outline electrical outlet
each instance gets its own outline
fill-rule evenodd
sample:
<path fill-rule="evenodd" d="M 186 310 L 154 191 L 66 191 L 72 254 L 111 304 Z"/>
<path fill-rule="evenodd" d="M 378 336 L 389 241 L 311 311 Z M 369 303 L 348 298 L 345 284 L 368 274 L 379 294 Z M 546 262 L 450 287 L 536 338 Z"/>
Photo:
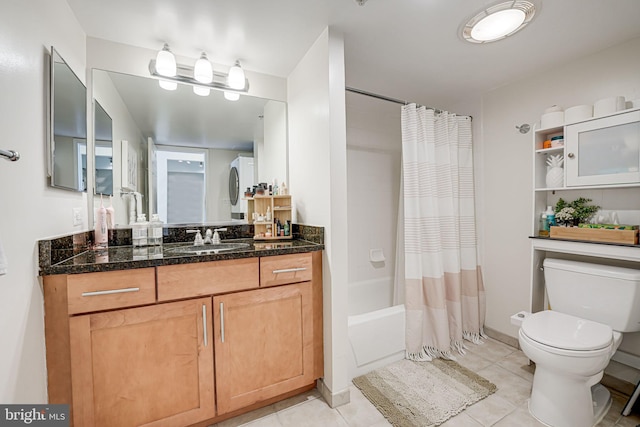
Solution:
<path fill-rule="evenodd" d="M 83 222 L 82 215 L 82 208 L 78 207 L 74 207 L 76 208 L 72 208 L 72 218 L 73 226 L 81 226 Z"/>

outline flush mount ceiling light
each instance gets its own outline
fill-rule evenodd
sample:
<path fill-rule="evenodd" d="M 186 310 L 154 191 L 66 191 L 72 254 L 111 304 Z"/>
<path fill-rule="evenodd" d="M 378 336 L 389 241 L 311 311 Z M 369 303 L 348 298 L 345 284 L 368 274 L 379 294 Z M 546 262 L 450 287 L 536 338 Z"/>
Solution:
<path fill-rule="evenodd" d="M 477 14 L 466 23 L 462 30 L 462 35 L 465 40 L 474 43 L 486 43 L 496 41 L 511 36 L 525 27 L 533 18 L 536 11 L 534 4 L 530 2 L 517 0 L 500 3 L 485 9 Z"/>
<path fill-rule="evenodd" d="M 177 64 L 174 56 L 166 43 L 163 48 L 149 64 L 149 73 L 159 79 L 159 84 L 163 89 L 172 90 L 177 89 L 177 83 L 184 83 L 192 85 L 194 93 L 201 96 L 208 96 L 211 89 L 215 89 L 225 91 L 225 99 L 228 92 L 231 98 L 239 99 L 240 93 L 248 93 L 249 83 L 238 61 L 230 68 L 229 73 L 216 72 L 204 51 L 193 67 Z"/>

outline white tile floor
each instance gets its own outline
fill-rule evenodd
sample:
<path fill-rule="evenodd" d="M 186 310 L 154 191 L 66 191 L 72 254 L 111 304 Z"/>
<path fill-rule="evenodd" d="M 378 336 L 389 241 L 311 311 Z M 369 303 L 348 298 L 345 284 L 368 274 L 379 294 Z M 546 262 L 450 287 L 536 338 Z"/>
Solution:
<path fill-rule="evenodd" d="M 543 426 L 529 414 L 527 406 L 533 375 L 522 352 L 489 338 L 483 345 L 468 344 L 469 350 L 465 356 L 457 358 L 459 363 L 496 384 L 498 388 L 496 393 L 468 408 L 442 425 L 442 427 L 512 427 Z M 334 409 L 330 408 L 315 390 L 243 415 L 218 423 L 214 427 L 235 427 L 239 426 L 260 427 L 373 427 L 391 426 L 384 418 L 356 387 L 351 385 L 351 403 Z M 614 400 L 611 409 L 599 426 L 606 427 L 636 427 L 640 422 L 640 414 L 633 414 L 628 417 L 621 417 L 620 412 L 627 398 L 613 391 Z"/>

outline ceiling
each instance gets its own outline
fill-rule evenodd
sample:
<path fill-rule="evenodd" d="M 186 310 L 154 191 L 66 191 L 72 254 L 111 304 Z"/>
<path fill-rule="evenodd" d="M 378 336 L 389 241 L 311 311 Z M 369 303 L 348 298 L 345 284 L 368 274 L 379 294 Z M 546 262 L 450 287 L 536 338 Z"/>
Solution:
<path fill-rule="evenodd" d="M 500 42 L 478 45 L 464 42 L 458 32 L 467 19 L 495 1 L 475 0 L 368 0 L 363 7 L 351 0 L 67 0 L 88 36 L 158 50 L 166 41 L 176 54 L 196 58 L 204 49 L 213 62 L 231 64 L 237 58 L 249 70 L 286 77 L 325 28 L 330 26 L 344 33 L 347 86 L 444 109 L 460 101 L 576 58 L 590 54 L 640 35 L 640 0 L 531 0 L 539 9 L 535 19 L 521 32 Z"/>

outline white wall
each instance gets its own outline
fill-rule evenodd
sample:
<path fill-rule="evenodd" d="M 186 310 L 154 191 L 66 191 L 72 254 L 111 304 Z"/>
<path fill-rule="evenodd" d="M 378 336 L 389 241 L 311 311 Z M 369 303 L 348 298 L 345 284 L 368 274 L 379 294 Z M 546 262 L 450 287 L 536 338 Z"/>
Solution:
<path fill-rule="evenodd" d="M 360 283 L 366 286 L 373 286 L 378 282 L 392 282 L 395 272 L 395 264 L 397 220 L 400 186 L 402 141 L 401 134 L 401 105 L 365 96 L 347 92 L 346 100 L 347 137 L 348 249 L 349 264 L 348 269 L 348 281 L 350 287 Z M 382 249 L 386 260 L 381 263 L 370 262 L 370 249 Z M 392 303 L 392 294 L 388 293 L 388 305 Z M 349 301 L 350 305 L 358 301 Z"/>
<path fill-rule="evenodd" d="M 46 176 L 45 135 L 45 97 L 48 74 L 47 54 L 52 44 L 78 76 L 83 80 L 85 75 L 85 35 L 66 2 L 62 0 L 32 0 L 28 2 L 11 0 L 3 2 L 0 23 L 2 34 L 0 38 L 0 128 L 4 134 L 0 148 L 20 151 L 21 159 L 14 164 L 0 159 L 0 238 L 8 259 L 8 274 L 0 278 L 0 403 L 46 403 L 46 379 L 42 291 L 37 276 L 38 272 L 36 239 L 79 231 L 87 226 L 72 227 L 72 207 L 82 208 L 86 222 L 87 201 L 84 194 L 49 188 Z"/>
<path fill-rule="evenodd" d="M 616 95 L 624 95 L 628 100 L 640 98 L 640 37 L 592 55 L 573 60 L 542 73 L 496 89 L 482 96 L 480 100 L 471 97 L 467 104 L 463 104 L 474 117 L 479 109 L 482 118 L 480 129 L 474 127 L 477 157 L 481 161 L 476 170 L 481 222 L 484 277 L 487 297 L 487 326 L 513 337 L 517 337 L 517 328 L 509 324 L 509 317 L 515 312 L 529 309 L 529 290 L 531 254 L 529 236 L 531 232 L 532 210 L 532 133 L 521 135 L 514 126 L 538 121 L 545 108 L 555 104 L 565 108 L 582 104 L 591 104 L 600 99 Z M 640 336 L 625 336 L 621 349 L 640 355 Z M 633 197 L 638 197 L 638 190 L 632 190 Z"/>
<path fill-rule="evenodd" d="M 320 36 L 288 77 L 289 145 L 289 161 L 290 191 L 293 198 L 295 222 L 325 227 L 325 250 L 323 254 L 324 346 L 324 383 L 329 391 L 328 401 L 333 407 L 349 400 L 347 364 L 348 347 L 347 334 L 347 249 L 346 144 L 344 61 L 344 43 L 342 35 L 328 28 Z"/>

